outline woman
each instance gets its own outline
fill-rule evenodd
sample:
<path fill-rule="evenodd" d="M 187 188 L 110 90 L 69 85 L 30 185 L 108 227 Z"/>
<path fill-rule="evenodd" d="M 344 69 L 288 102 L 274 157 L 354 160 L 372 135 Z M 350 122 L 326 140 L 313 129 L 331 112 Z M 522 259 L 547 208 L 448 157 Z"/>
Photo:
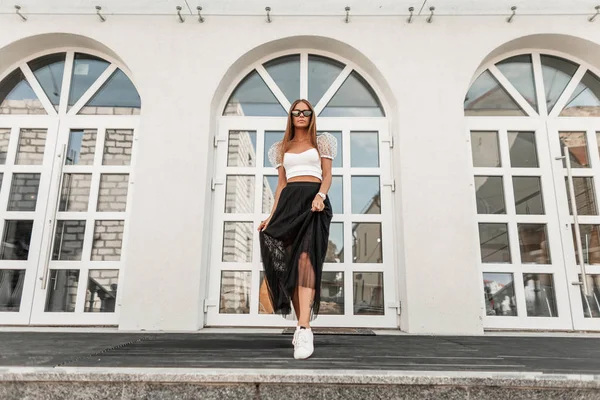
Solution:
<path fill-rule="evenodd" d="M 266 283 L 274 311 L 285 316 L 290 314 L 292 305 L 299 321 L 293 339 L 295 359 L 305 359 L 312 355 L 314 348 L 310 321 L 315 318 L 319 311 L 322 267 L 326 255 L 332 211 L 331 204 L 327 195 L 332 179 L 332 161 L 336 155 L 337 145 L 335 137 L 327 133 L 316 135 L 316 118 L 313 108 L 307 100 L 297 100 L 291 107 L 283 140 L 276 143 L 268 150 L 269 160 L 278 170 L 278 181 L 273 208 L 269 217 L 260 223 L 258 229 Z"/>

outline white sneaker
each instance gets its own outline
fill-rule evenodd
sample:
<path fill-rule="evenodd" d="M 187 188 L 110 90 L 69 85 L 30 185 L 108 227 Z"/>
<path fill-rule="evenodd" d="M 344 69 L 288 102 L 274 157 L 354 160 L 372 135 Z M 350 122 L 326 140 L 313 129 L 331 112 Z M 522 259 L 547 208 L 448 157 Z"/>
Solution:
<path fill-rule="evenodd" d="M 294 348 L 296 347 L 297 337 L 300 330 L 300 326 L 297 326 L 295 331 L 293 335 L 292 346 L 293 344 Z"/>
<path fill-rule="evenodd" d="M 294 358 L 297 359 L 306 359 L 312 355 L 314 351 L 313 336 L 312 330 L 310 328 L 306 329 L 297 329 L 297 336 L 295 341 Z"/>

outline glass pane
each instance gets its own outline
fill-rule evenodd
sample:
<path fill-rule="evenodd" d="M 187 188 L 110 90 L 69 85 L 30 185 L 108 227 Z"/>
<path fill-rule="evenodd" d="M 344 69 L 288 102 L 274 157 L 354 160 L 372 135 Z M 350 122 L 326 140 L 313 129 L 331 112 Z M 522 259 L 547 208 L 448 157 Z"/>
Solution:
<path fill-rule="evenodd" d="M 588 288 L 590 293 L 586 296 L 584 293 L 583 286 L 580 286 L 584 317 L 587 318 L 600 318 L 600 275 L 591 275 L 587 274 L 587 280 Z M 579 276 L 579 280 L 581 281 L 581 276 Z"/>
<path fill-rule="evenodd" d="M 44 129 L 21 129 L 15 164 L 22 165 L 40 165 L 43 163 L 44 151 L 46 141 L 47 131 Z"/>
<path fill-rule="evenodd" d="M 75 53 L 68 105 L 73 106 L 92 85 L 108 67 L 110 63 L 100 58 L 85 54 Z"/>
<path fill-rule="evenodd" d="M 119 270 L 89 270 L 88 282 L 84 312 L 115 312 L 116 300 L 118 286 Z"/>
<path fill-rule="evenodd" d="M 320 101 L 322 97 L 342 71 L 345 65 L 329 58 L 315 55 L 308 55 L 308 99 L 311 104 L 316 105 Z"/>
<path fill-rule="evenodd" d="M 228 175 L 226 179 L 225 213 L 254 213 L 255 176 L 242 175 L 236 176 Z"/>
<path fill-rule="evenodd" d="M 86 220 L 59 220 L 57 222 L 54 241 L 54 247 L 52 256 L 52 260 L 78 261 L 82 261 L 82 252 L 83 248 L 86 224 Z"/>
<path fill-rule="evenodd" d="M 508 135 L 510 154 L 511 167 L 516 168 L 538 168 L 538 163 L 535 132 L 518 132 L 510 131 Z"/>
<path fill-rule="evenodd" d="M 100 220 L 95 221 L 93 241 L 91 255 L 91 261 L 120 261 L 121 257 L 124 226 L 124 221 L 120 220 Z"/>
<path fill-rule="evenodd" d="M 498 82 L 492 74 L 486 69 L 477 79 L 470 88 L 464 100 L 464 106 L 465 116 L 526 116 L 526 114 L 514 100 Z"/>
<path fill-rule="evenodd" d="M 46 55 L 29 62 L 28 64 L 45 93 L 50 101 L 55 107 L 57 111 L 60 101 L 66 54 L 64 53 L 59 53 L 57 54 Z"/>
<path fill-rule="evenodd" d="M 236 88 L 229 100 L 223 113 L 224 116 L 270 116 L 283 117 L 287 116 L 287 112 L 279 102 L 257 72 L 254 70 L 246 76 Z"/>
<path fill-rule="evenodd" d="M 517 307 L 514 289 L 513 273 L 483 273 L 484 297 L 485 297 L 486 313 L 487 316 L 517 316 Z"/>
<path fill-rule="evenodd" d="M 343 203 L 343 176 L 332 176 L 332 183 L 330 189 L 328 193 L 329 198 L 332 208 L 333 214 L 343 214 L 344 210 Z"/>
<path fill-rule="evenodd" d="M 507 224 L 501 223 L 479 223 L 479 233 L 481 257 L 483 263 L 511 263 L 511 257 L 509 245 L 508 230 Z"/>
<path fill-rule="evenodd" d="M 546 225 L 544 224 L 517 224 L 518 228 L 519 239 L 521 258 L 521 262 L 525 264 L 551 264 L 548 239 Z"/>
<path fill-rule="evenodd" d="M 354 176 L 351 178 L 352 214 L 381 214 L 380 184 L 379 177 L 375 176 Z"/>
<path fill-rule="evenodd" d="M 332 222 L 330 226 L 328 246 L 325 258 L 325 262 L 332 263 L 340 263 L 344 262 L 344 241 L 343 222 Z"/>
<path fill-rule="evenodd" d="M 250 310 L 251 282 L 251 272 L 243 271 L 222 271 L 221 278 L 220 300 L 219 313 L 226 314 L 249 314 Z"/>
<path fill-rule="evenodd" d="M 252 262 L 253 232 L 253 222 L 224 222 L 222 262 Z"/>
<path fill-rule="evenodd" d="M 320 114 L 321 117 L 384 117 L 385 114 L 378 98 L 374 91 L 366 81 L 355 71 L 352 72 Z"/>
<path fill-rule="evenodd" d="M 22 269 L 20 270 L 0 270 L 0 312 L 19 312 L 25 276 L 27 271 Z"/>
<path fill-rule="evenodd" d="M 384 315 L 384 293 L 383 272 L 353 272 L 354 310 L 354 315 Z"/>
<path fill-rule="evenodd" d="M 29 220 L 6 220 L 4 226 L 0 255 L 0 260 L 20 260 L 24 261 L 28 259 L 28 255 L 30 247 L 31 236 L 33 227 L 33 221 Z"/>
<path fill-rule="evenodd" d="M 523 274 L 524 285 L 527 313 L 527 317 L 558 317 L 555 293 L 552 274 Z"/>
<path fill-rule="evenodd" d="M 474 167 L 501 167 L 501 160 L 499 151 L 498 132 L 475 131 L 471 131 L 471 144 L 473 164 Z"/>
<path fill-rule="evenodd" d="M 570 160 L 572 168 L 586 168 L 590 167 L 589 157 L 586 134 L 585 132 L 559 132 L 559 136 L 561 155 L 564 156 L 564 146 L 568 147 Z M 563 167 L 566 168 L 566 160 L 563 160 Z"/>
<path fill-rule="evenodd" d="M 600 225 L 584 224 L 579 224 L 582 247 L 584 258 L 584 263 L 597 265 L 600 264 Z M 572 225 L 573 248 L 576 256 L 576 263 L 579 264 L 579 255 L 577 250 L 574 225 Z"/>
<path fill-rule="evenodd" d="M 321 297 L 319 313 L 326 315 L 344 315 L 344 272 L 323 272 L 321 282 Z"/>
<path fill-rule="evenodd" d="M 277 142 L 283 139 L 284 133 L 283 131 L 266 131 L 264 141 L 264 167 L 270 167 L 272 166 L 268 158 L 268 152 L 272 145 Z"/>
<path fill-rule="evenodd" d="M 256 143 L 257 145 L 256 131 L 229 131 L 228 150 L 228 159 L 227 166 L 236 167 L 252 167 L 256 166 Z M 264 152 L 268 152 L 268 147 Z"/>
<path fill-rule="evenodd" d="M 278 176 L 264 176 L 263 179 L 262 205 L 262 212 L 269 214 L 273 211 L 273 208 L 275 197 L 278 180 Z"/>
<path fill-rule="evenodd" d="M 71 130 L 70 133 L 68 148 L 65 161 L 65 165 L 93 165 L 95 152 L 97 133 L 97 129 L 85 129 L 81 130 Z"/>
<path fill-rule="evenodd" d="M 536 215 L 541 215 L 545 214 L 542 194 L 541 179 L 538 177 L 513 177 L 513 185 L 515 206 L 517 214 Z"/>
<path fill-rule="evenodd" d="M 350 136 L 351 142 L 351 167 L 379 167 L 379 149 L 378 132 L 351 132 Z"/>
<path fill-rule="evenodd" d="M 103 157 L 103 165 L 130 165 L 131 161 L 133 138 L 134 131 L 130 129 L 107 129 L 106 133 Z"/>
<path fill-rule="evenodd" d="M 36 207 L 41 174 L 37 173 L 14 173 L 13 175 L 7 211 L 35 211 Z"/>
<path fill-rule="evenodd" d="M 578 215 L 599 215 L 597 210 L 593 178 L 589 177 L 573 177 L 573 181 L 576 204 L 577 204 L 577 211 Z M 566 196 L 568 200 L 569 210 L 572 216 L 573 213 L 571 199 L 569 193 L 568 182 L 568 178 L 565 177 Z"/>
<path fill-rule="evenodd" d="M 566 87 L 578 68 L 578 65 L 564 59 L 556 57 L 544 55 L 541 55 L 542 72 L 545 89 L 546 101 L 548 113 L 550 113 Z"/>
<path fill-rule="evenodd" d="M 503 185 L 503 178 L 494 176 L 475 176 L 476 197 L 477 209 L 478 214 L 506 214 Z"/>
<path fill-rule="evenodd" d="M 577 117 L 595 117 L 600 116 L 600 80 L 596 75 L 589 71 L 584 76 L 572 95 L 564 109 L 561 111 L 560 116 Z"/>
<path fill-rule="evenodd" d="M 275 82 L 279 88 L 284 94 L 290 103 L 292 103 L 298 99 L 300 99 L 300 55 L 292 55 L 278 58 L 270 61 L 263 65 L 271 77 Z"/>
<path fill-rule="evenodd" d="M 502 73 L 519 92 L 537 112 L 537 101 L 531 56 L 528 54 L 526 55 L 521 55 L 509 58 L 495 65 Z"/>
<path fill-rule="evenodd" d="M 91 184 L 92 174 L 75 174 L 65 173 L 63 178 L 60 201 L 59 207 L 59 211 L 82 212 L 88 210 L 88 206 Z"/>
<path fill-rule="evenodd" d="M 0 115 L 46 114 L 45 109 L 19 67 L 0 82 Z"/>
<path fill-rule="evenodd" d="M 129 174 L 101 174 L 98 199 L 97 210 L 103 212 L 121 212 L 126 210 L 128 190 L 128 186 Z"/>
<path fill-rule="evenodd" d="M 353 263 L 382 263 L 381 223 L 354 223 L 352 227 L 353 257 Z"/>
<path fill-rule="evenodd" d="M 141 106 L 141 102 L 140 97 L 134 85 L 124 72 L 118 69 L 113 74 L 104 84 L 99 90 L 79 112 L 78 114 L 91 115 L 139 115 Z"/>
<path fill-rule="evenodd" d="M 11 131 L 11 129 L 9 128 L 0 128 L 0 165 L 2 165 L 6 164 L 8 149 Z"/>
<path fill-rule="evenodd" d="M 80 270 L 50 270 L 49 281 L 47 287 L 47 295 L 45 312 L 74 312 L 76 306 L 78 283 Z"/>
<path fill-rule="evenodd" d="M 274 312 L 271 300 L 270 300 L 267 281 L 264 278 L 264 271 L 260 271 L 259 288 L 259 314 L 273 314 Z"/>

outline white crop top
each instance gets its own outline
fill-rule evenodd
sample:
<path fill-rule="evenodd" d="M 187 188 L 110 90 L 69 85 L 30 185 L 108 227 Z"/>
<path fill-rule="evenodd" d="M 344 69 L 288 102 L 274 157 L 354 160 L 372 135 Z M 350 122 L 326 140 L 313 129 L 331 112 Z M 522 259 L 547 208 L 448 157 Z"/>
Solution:
<path fill-rule="evenodd" d="M 292 153 L 286 152 L 284 156 L 282 153 L 282 141 L 277 142 L 272 145 L 268 152 L 269 160 L 274 167 L 278 168 L 283 165 L 286 172 L 286 178 L 289 179 L 298 176 L 313 176 L 322 179 L 322 170 L 320 157 L 328 158 L 333 160 L 337 154 L 337 141 L 335 137 L 326 132 L 317 136 L 317 143 L 318 149 L 312 148 L 301 153 Z"/>

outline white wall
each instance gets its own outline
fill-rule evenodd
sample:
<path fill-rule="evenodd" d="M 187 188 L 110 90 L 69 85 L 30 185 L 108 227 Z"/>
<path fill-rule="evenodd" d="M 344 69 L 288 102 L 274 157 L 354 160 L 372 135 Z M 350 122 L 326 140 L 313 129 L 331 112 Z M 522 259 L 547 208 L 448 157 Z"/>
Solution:
<path fill-rule="evenodd" d="M 26 23 L 14 15 L 0 15 L 0 74 L 13 63 L 42 47 L 68 45 L 92 46 L 121 59 L 142 96 L 141 132 L 134 175 L 134 200 L 131 207 L 128 255 L 123 292 L 120 329 L 196 330 L 204 325 L 201 304 L 206 276 L 209 223 L 213 148 L 210 143 L 223 95 L 233 86 L 241 70 L 251 62 L 281 48 L 310 47 L 337 52 L 359 64 L 387 101 L 391 127 L 396 139 L 394 160 L 397 189 L 395 197 L 396 225 L 403 309 L 401 329 L 414 333 L 481 334 L 481 281 L 476 256 L 478 238 L 475 220 L 474 196 L 462 106 L 464 96 L 481 62 L 495 49 L 522 36 L 548 33 L 569 35 L 600 43 L 599 28 L 582 17 L 517 17 L 511 25 L 502 17 L 437 17 L 428 25 L 422 17 L 409 24 L 399 17 L 362 17 L 346 25 L 340 17 L 274 17 L 273 23 L 266 24 L 263 17 L 209 17 L 203 25 L 190 16 L 181 24 L 172 16 L 110 16 L 106 23 L 100 23 L 95 16 L 51 16 L 31 15 Z M 564 36 L 540 37 L 535 46 L 563 46 L 592 62 L 599 60 L 600 52 L 585 54 L 592 47 L 584 41 L 574 41 L 580 48 L 567 45 Z M 28 36 L 59 32 L 91 38 L 47 36 L 4 47 Z"/>

